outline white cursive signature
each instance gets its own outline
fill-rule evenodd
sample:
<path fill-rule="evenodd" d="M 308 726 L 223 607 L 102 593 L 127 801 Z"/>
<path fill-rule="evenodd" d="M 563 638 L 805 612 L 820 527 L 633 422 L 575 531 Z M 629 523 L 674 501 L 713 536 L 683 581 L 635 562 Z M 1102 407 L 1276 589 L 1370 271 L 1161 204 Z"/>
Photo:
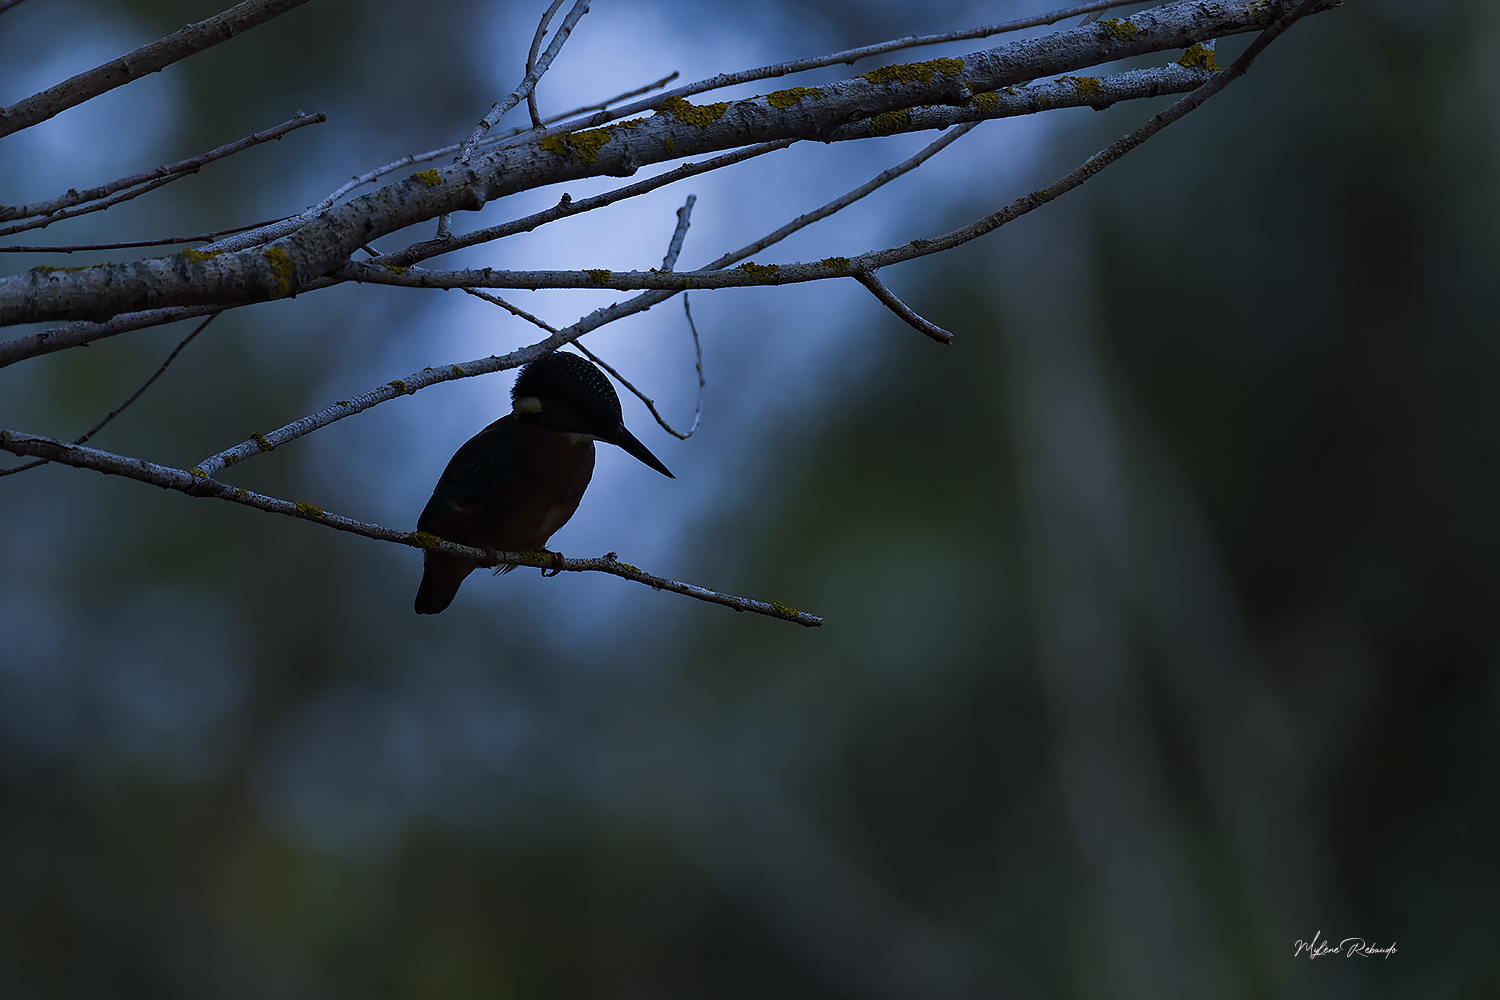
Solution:
<path fill-rule="evenodd" d="M 1366 958 L 1381 955 L 1388 959 L 1397 950 L 1394 942 L 1386 948 L 1380 948 L 1368 943 L 1363 938 L 1353 937 L 1344 939 L 1336 946 L 1332 946 L 1326 941 L 1319 941 L 1320 930 L 1309 943 L 1299 939 L 1295 943 L 1294 957 L 1299 957 L 1305 950 L 1310 960 L 1319 957 L 1340 955 L 1350 958 L 1357 956 Z"/>

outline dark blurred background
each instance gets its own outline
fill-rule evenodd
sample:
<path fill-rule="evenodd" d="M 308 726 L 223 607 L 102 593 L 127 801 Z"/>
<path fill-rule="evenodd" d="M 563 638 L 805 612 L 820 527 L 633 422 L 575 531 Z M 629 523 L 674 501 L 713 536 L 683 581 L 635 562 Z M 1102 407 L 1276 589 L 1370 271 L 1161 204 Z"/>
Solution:
<path fill-rule="evenodd" d="M 628 399 L 627 420 L 680 477 L 671 483 L 611 453 L 557 548 L 580 556 L 612 549 L 649 570 L 826 614 L 815 632 L 603 579 L 474 576 L 439 620 L 411 615 L 418 555 L 307 524 L 55 466 L 0 480 L 0 997 L 102 997 L 1496 997 L 1500 539 L 1500 346 L 1496 338 L 1500 9 L 1484 0 L 1368 0 L 1308 19 L 1271 47 L 1246 78 L 1075 193 L 963 250 L 886 275 L 901 294 L 958 337 L 938 349 L 848 287 L 698 293 L 709 385 L 702 433 L 676 446 Z M 200 232 L 301 210 L 356 172 L 456 139 L 519 77 L 538 4 L 324 0 L 0 144 L 0 203 L 34 200 L 202 151 L 309 110 L 332 119 L 119 208 L 10 242 L 75 242 Z M 346 288 L 225 314 L 97 445 L 180 466 L 376 383 L 533 341 L 526 327 L 458 294 Z M 547 112 L 681 71 L 688 77 L 1039 11 L 1023 2 L 693 4 L 597 4 L 540 90 Z M 661 254 L 685 192 L 701 196 L 683 266 L 710 259 L 873 175 L 932 137 L 795 151 L 464 260 L 507 266 L 648 266 Z M 410 525 L 452 449 L 507 407 L 508 374 L 450 384 L 389 404 L 231 471 L 229 481 L 386 524 Z M 986 125 L 914 175 L 762 259 L 804 259 L 943 232 L 1045 183 L 1152 112 L 1139 104 Z M 214 11 L 202 1 L 32 0 L 0 16 L 0 102 L 7 103 Z M 190 328 L 127 335 L 0 371 L 0 424 L 70 438 L 128 395 Z M 683 420 L 693 409 L 692 350 L 675 301 L 589 340 Z M 1398 948 L 1388 959 L 1295 956 L 1313 934 Z M 517 302 L 566 323 L 604 298 L 517 293 Z M 5 272 L 101 258 L 4 254 Z M 557 199 L 551 189 L 488 211 L 479 226 Z"/>

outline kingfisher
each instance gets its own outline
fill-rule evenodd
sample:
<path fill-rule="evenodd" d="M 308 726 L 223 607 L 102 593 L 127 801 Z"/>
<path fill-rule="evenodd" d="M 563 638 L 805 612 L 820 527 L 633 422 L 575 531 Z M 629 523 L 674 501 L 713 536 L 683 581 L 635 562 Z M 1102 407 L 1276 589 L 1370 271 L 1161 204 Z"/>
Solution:
<path fill-rule="evenodd" d="M 615 444 L 664 476 L 676 478 L 624 425 L 619 397 L 600 368 L 576 354 L 547 354 L 524 367 L 512 388 L 512 412 L 489 425 L 460 447 L 447 465 L 419 519 L 418 529 L 452 542 L 490 550 L 511 551 L 543 551 L 547 541 L 573 516 L 591 479 L 595 459 L 594 440 Z M 413 605 L 417 614 L 439 614 L 451 604 L 464 579 L 480 565 L 474 560 L 427 550 L 423 576 Z"/>

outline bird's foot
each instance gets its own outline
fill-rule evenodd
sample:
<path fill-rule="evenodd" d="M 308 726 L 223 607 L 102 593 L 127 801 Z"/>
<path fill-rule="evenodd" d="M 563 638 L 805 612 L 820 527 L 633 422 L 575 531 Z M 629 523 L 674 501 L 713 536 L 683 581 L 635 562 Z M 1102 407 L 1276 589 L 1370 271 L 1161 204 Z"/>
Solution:
<path fill-rule="evenodd" d="M 559 552 L 545 549 L 541 549 L 541 554 L 548 557 L 553 561 L 550 567 L 545 566 L 541 568 L 542 577 L 550 577 L 558 575 L 562 571 L 563 555 Z"/>

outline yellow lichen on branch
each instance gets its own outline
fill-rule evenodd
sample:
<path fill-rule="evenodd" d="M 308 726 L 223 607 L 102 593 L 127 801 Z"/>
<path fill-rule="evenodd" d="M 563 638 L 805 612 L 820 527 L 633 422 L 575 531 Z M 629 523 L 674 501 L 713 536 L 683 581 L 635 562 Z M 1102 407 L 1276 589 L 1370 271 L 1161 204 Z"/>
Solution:
<path fill-rule="evenodd" d="M 795 105 L 806 98 L 821 98 L 822 93 L 818 88 L 795 87 L 787 89 L 776 91 L 766 97 L 769 104 L 773 107 L 782 110 Z"/>
<path fill-rule="evenodd" d="M 724 116 L 729 106 L 727 102 L 696 106 L 680 97 L 672 97 L 662 103 L 658 113 L 670 113 L 680 121 L 698 127 L 706 127 Z"/>
<path fill-rule="evenodd" d="M 895 82 L 910 83 L 919 82 L 925 85 L 930 85 L 935 74 L 939 72 L 951 77 L 958 77 L 962 74 L 964 63 L 962 59 L 952 58 L 940 58 L 932 60 L 886 66 L 861 75 L 864 79 L 877 84 Z"/>
<path fill-rule="evenodd" d="M 1200 68 L 1216 72 L 1222 70 L 1216 60 L 1215 51 L 1200 43 L 1187 48 L 1182 58 L 1178 60 L 1178 64 L 1188 68 Z"/>

